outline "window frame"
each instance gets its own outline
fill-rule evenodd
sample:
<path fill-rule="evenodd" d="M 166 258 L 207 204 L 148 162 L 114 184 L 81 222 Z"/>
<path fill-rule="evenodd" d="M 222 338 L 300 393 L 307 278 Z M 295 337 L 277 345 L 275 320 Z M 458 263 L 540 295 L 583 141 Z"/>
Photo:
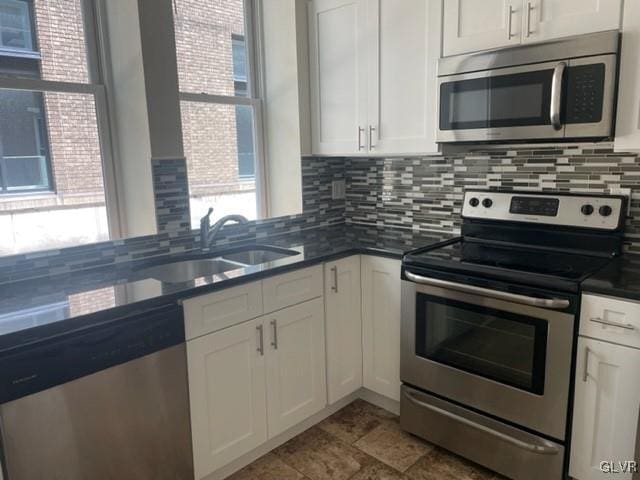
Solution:
<path fill-rule="evenodd" d="M 243 105 L 253 107 L 253 137 L 255 153 L 255 177 L 239 177 L 240 181 L 254 180 L 256 187 L 256 211 L 258 219 L 268 218 L 269 209 L 266 188 L 268 184 L 266 162 L 265 133 L 263 111 L 264 111 L 262 94 L 264 87 L 261 22 L 260 15 L 259 0 L 243 0 L 245 39 L 247 63 L 247 96 L 230 96 L 205 93 L 179 92 L 179 102 L 187 102 L 230 105 L 238 106 Z M 229 40 L 233 42 L 233 34 Z"/>
<path fill-rule="evenodd" d="M 80 0 L 82 11 L 88 78 L 87 83 L 48 80 L 15 76 L 0 73 L 0 89 L 49 93 L 63 93 L 92 95 L 94 99 L 99 146 L 101 154 L 105 203 L 110 239 L 122 238 L 122 228 L 115 181 L 114 146 L 115 142 L 109 115 L 107 88 L 110 88 L 108 41 L 103 0 Z M 3 198 L 10 195 L 21 196 L 43 194 L 43 190 L 22 190 L 2 193 Z M 50 167 L 50 188 L 44 192 L 55 194 Z M 37 31 L 33 41 L 37 47 Z M 33 32 L 35 19 L 31 18 Z M 40 58 L 39 52 L 35 52 L 36 58 Z"/>

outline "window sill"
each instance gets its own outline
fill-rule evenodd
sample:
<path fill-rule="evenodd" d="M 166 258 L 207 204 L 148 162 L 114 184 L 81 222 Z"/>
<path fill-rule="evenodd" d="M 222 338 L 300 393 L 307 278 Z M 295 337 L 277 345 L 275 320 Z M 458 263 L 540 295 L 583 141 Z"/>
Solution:
<path fill-rule="evenodd" d="M 41 60 L 41 55 L 39 51 L 33 51 L 14 49 L 0 48 L 0 56 L 19 58 L 24 58 L 28 59 Z"/>

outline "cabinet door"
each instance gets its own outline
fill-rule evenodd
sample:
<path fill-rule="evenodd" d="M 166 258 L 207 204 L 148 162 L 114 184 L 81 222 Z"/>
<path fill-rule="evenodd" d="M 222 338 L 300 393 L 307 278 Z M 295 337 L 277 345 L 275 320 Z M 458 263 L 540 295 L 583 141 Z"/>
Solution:
<path fill-rule="evenodd" d="M 437 1 L 413 0 L 369 0 L 369 68 L 367 142 L 371 153 L 388 154 L 409 154 L 438 152 L 438 148 L 435 142 L 437 101 L 436 70 L 441 44 L 441 3 Z"/>
<path fill-rule="evenodd" d="M 624 6 L 624 13 L 622 29 L 622 41 L 620 61 L 619 92 L 618 98 L 625 101 L 618 101 L 614 148 L 618 151 L 640 151 L 640 1 L 627 1 Z"/>
<path fill-rule="evenodd" d="M 262 322 L 253 320 L 187 342 L 188 369 L 195 477 L 199 479 L 255 448 L 267 440 L 265 357 L 260 351 Z"/>
<path fill-rule="evenodd" d="M 523 42 L 539 42 L 562 37 L 615 29 L 619 29 L 622 9 L 622 0 L 525 0 L 524 5 L 522 36 Z"/>
<path fill-rule="evenodd" d="M 577 366 L 570 468 L 570 475 L 579 480 L 587 480 L 611 478 L 612 474 L 603 472 L 600 467 L 601 461 L 612 461 L 615 468 L 622 470 L 625 460 L 634 460 L 634 454 L 640 405 L 640 382 L 638 382 L 638 371 L 640 367 L 640 350 L 595 340 L 580 337 L 578 344 Z M 622 480 L 631 480 L 631 473 L 621 473 L 613 476 Z"/>
<path fill-rule="evenodd" d="M 331 404 L 362 387 L 362 328 L 361 307 L 360 256 L 354 256 L 325 264 L 325 315 L 328 399 Z"/>
<path fill-rule="evenodd" d="M 362 294 L 363 344 L 363 362 L 364 386 L 373 391 L 398 401 L 400 397 L 400 293 L 401 284 L 400 271 L 401 264 L 399 260 L 369 256 L 361 256 L 362 266 L 361 272 Z"/>
<path fill-rule="evenodd" d="M 314 154 L 354 154 L 366 152 L 366 43 L 366 14 L 367 0 L 313 0 L 309 7 L 311 108 L 312 112 L 312 148 Z"/>
<path fill-rule="evenodd" d="M 316 299 L 263 317 L 266 339 L 268 339 L 267 354 L 267 392 L 269 437 L 272 438 L 324 408 L 326 404 L 325 345 L 324 328 L 324 311 L 322 299 Z"/>
<path fill-rule="evenodd" d="M 445 56 L 520 44 L 521 36 L 522 0 L 444 0 L 443 51 Z"/>

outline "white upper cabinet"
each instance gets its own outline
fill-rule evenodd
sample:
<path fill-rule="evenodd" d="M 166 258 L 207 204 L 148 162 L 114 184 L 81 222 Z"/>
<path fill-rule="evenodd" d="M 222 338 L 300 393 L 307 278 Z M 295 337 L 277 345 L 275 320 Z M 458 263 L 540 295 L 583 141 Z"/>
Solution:
<path fill-rule="evenodd" d="M 569 475 L 577 480 L 597 480 L 611 478 L 626 480 L 632 480 L 631 472 L 614 474 L 603 472 L 600 467 L 602 461 L 611 461 L 618 470 L 624 469 L 624 462 L 636 459 L 634 453 L 638 436 L 637 428 L 640 405 L 640 382 L 638 382 L 638 371 L 640 367 L 640 350 L 591 339 L 579 337 L 577 357 L 575 399 L 573 418 L 571 455 Z"/>
<path fill-rule="evenodd" d="M 417 154 L 438 152 L 435 142 L 436 65 L 440 55 L 441 19 L 441 3 L 437 0 L 314 0 L 310 5 L 310 64 L 312 111 L 312 145 L 314 154 L 333 155 Z"/>
<path fill-rule="evenodd" d="M 534 42 L 550 40 L 562 37 L 615 29 L 619 29 L 622 10 L 622 0 L 527 0 L 524 5 L 522 36 L 523 42 Z"/>
<path fill-rule="evenodd" d="M 362 329 L 361 306 L 360 256 L 353 256 L 325 264 L 325 297 L 327 372 L 328 398 L 331 404 L 362 387 Z"/>
<path fill-rule="evenodd" d="M 444 28 L 443 51 L 445 56 L 453 55 L 475 51 L 516 45 L 520 43 L 520 28 L 522 16 L 522 0 L 444 0 Z"/>
<path fill-rule="evenodd" d="M 523 43 L 542 42 L 564 37 L 620 28 L 623 0 L 444 0 L 443 33 L 443 51 L 445 56 L 517 45 Z"/>
<path fill-rule="evenodd" d="M 363 152 L 366 148 L 366 131 L 366 26 L 367 0 L 315 0 L 309 6 L 309 31 L 312 132 L 312 148 L 314 154 L 338 154 Z"/>
<path fill-rule="evenodd" d="M 619 87 L 619 99 L 625 99 L 618 102 L 614 148 L 619 151 L 640 151 L 640 1 L 625 1 L 624 10 L 624 16 L 622 30 L 622 42 Z"/>
<path fill-rule="evenodd" d="M 437 60 L 440 56 L 441 6 L 440 1 L 410 0 L 370 0 L 369 5 L 369 24 L 368 99 L 367 145 L 371 154 L 429 153 L 438 151 L 435 142 Z"/>

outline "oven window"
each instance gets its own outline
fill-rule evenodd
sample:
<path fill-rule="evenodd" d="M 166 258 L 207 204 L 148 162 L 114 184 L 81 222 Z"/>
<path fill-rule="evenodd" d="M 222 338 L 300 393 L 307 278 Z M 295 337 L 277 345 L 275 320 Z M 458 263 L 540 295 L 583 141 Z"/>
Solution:
<path fill-rule="evenodd" d="M 516 126 L 550 125 L 550 98 L 553 70 L 537 71 L 499 76 L 470 79 L 443 83 L 440 87 L 440 130 L 511 127 Z"/>
<path fill-rule="evenodd" d="M 544 380 L 547 334 L 547 322 L 539 319 L 419 293 L 417 294 L 416 323 L 416 354 L 421 357 L 540 395 L 544 394 Z"/>

